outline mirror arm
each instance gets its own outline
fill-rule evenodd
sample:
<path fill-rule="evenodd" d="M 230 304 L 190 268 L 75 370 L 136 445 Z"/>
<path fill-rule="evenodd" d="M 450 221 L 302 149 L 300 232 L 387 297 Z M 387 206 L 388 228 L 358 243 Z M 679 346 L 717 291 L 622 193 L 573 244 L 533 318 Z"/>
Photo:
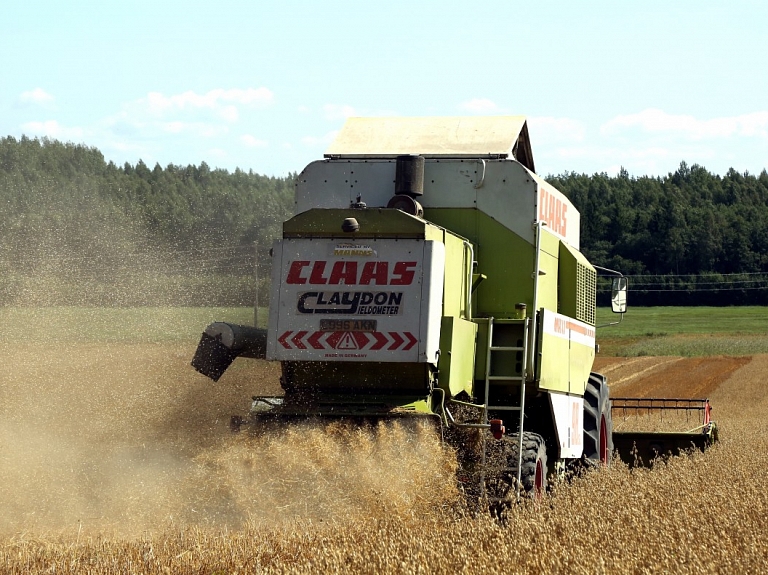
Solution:
<path fill-rule="evenodd" d="M 595 269 L 605 273 L 609 275 L 613 275 L 619 277 L 625 277 L 623 273 L 611 269 L 596 265 L 592 264 Z"/>

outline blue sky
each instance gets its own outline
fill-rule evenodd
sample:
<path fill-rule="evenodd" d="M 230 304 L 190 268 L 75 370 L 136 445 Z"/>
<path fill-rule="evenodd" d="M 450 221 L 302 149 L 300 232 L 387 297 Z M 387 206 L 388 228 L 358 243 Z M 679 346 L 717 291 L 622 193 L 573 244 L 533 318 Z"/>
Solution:
<path fill-rule="evenodd" d="M 171 1 L 7 0 L 0 23 L 0 136 L 49 137 L 96 147 L 115 163 L 200 164 L 279 176 L 298 171 L 321 155 L 347 116 L 526 114 L 537 171 L 541 174 L 616 172 L 622 165 L 633 175 L 666 175 L 684 161 L 723 174 L 731 167 L 756 174 L 768 166 L 768 3 L 755 1 L 574 1 L 477 3 L 417 0 L 368 3 L 327 0 L 323 2 L 204 0 Z"/>

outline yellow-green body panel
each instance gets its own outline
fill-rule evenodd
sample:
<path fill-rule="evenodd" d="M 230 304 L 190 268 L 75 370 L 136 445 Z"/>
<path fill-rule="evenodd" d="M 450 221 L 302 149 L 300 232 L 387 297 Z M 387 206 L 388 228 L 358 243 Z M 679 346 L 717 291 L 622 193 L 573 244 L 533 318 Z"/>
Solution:
<path fill-rule="evenodd" d="M 446 258 L 443 303 L 443 316 L 448 317 L 467 318 L 467 292 L 471 287 L 468 279 L 471 275 L 471 261 L 469 244 L 462 238 L 439 228 L 432 228 L 441 232 L 443 237 L 439 240 L 445 244 Z"/>
<path fill-rule="evenodd" d="M 541 247 L 539 258 L 538 281 L 538 298 L 537 307 L 557 311 L 558 307 L 559 261 L 559 246 L 561 242 L 558 238 L 546 230 L 546 228 L 542 228 Z"/>
<path fill-rule="evenodd" d="M 570 392 L 570 364 L 569 360 L 570 352 L 570 342 L 554 336 L 543 334 L 538 346 L 541 352 L 538 356 L 539 364 L 537 371 L 539 379 L 538 385 L 542 389 L 566 393 Z"/>
<path fill-rule="evenodd" d="M 537 371 L 539 378 L 539 389 L 579 395 L 583 395 L 587 379 L 591 371 L 595 355 L 594 345 L 590 346 L 542 333 L 542 337 L 538 347 L 540 351 L 538 355 L 540 361 Z"/>
<path fill-rule="evenodd" d="M 583 395 L 585 391 L 587 380 L 592 370 L 595 357 L 595 345 L 584 345 L 576 343 L 572 343 L 569 355 L 570 359 L 570 367 L 569 392 L 572 394 Z"/>
<path fill-rule="evenodd" d="M 472 395 L 474 380 L 475 352 L 478 327 L 476 323 L 456 317 L 444 316 L 442 320 L 440 344 L 441 353 L 438 365 L 440 386 L 448 391 L 454 397 L 463 392 L 468 396 Z"/>
<path fill-rule="evenodd" d="M 488 277 L 479 286 L 473 297 L 473 316 L 514 317 L 516 303 L 525 303 L 530 311 L 533 304 L 533 287 L 534 283 L 531 273 L 534 267 L 534 246 L 484 213 L 474 209 L 430 209 L 425 215 L 429 220 L 466 238 L 472 243 L 477 267 L 474 271 Z M 520 272 L 528 269 L 528 273 Z"/>

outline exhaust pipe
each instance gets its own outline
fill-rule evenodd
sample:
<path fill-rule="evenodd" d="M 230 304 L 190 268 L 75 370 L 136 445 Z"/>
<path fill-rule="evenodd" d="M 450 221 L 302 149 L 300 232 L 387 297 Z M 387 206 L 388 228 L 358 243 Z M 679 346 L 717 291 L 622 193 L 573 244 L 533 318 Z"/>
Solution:
<path fill-rule="evenodd" d="M 403 155 L 396 157 L 395 194 L 388 203 L 387 208 L 395 208 L 418 217 L 423 217 L 423 209 L 421 204 L 415 199 L 423 195 L 425 157 L 418 155 Z"/>
<path fill-rule="evenodd" d="M 266 355 L 267 330 L 263 329 L 222 322 L 214 322 L 208 326 L 202 335 L 191 364 L 195 370 L 216 382 L 238 356 L 260 359 L 264 359 Z"/>

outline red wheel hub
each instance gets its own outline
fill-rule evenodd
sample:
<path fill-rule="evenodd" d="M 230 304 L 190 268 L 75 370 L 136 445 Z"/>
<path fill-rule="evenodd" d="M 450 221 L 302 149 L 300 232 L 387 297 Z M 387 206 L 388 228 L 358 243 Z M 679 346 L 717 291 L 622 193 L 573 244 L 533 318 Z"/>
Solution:
<path fill-rule="evenodd" d="M 534 481 L 534 494 L 536 498 L 540 498 L 544 491 L 544 472 L 542 463 L 539 459 L 536 464 L 535 478 Z"/>
<path fill-rule="evenodd" d="M 608 446 L 607 437 L 605 416 L 602 414 L 600 422 L 599 445 L 599 459 L 602 464 L 607 464 L 609 455 L 608 450 Z"/>

